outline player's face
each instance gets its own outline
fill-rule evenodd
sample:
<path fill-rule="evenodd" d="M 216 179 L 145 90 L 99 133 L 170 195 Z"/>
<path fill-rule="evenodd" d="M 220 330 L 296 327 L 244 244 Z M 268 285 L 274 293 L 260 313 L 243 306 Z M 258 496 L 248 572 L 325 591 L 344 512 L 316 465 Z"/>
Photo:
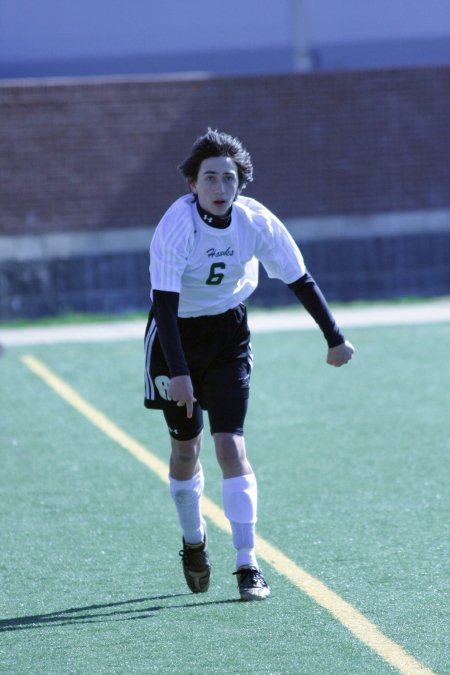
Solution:
<path fill-rule="evenodd" d="M 191 189 L 193 193 L 197 195 L 201 207 L 214 215 L 220 216 L 225 214 L 231 206 L 237 194 L 239 181 L 237 167 L 234 161 L 228 157 L 212 157 L 204 160 L 201 163 L 196 181 L 191 183 Z"/>

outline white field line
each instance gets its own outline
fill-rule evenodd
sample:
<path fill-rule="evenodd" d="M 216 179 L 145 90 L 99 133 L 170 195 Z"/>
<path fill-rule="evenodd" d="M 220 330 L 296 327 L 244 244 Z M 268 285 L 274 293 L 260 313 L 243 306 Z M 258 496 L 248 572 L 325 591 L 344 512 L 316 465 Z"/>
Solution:
<path fill-rule="evenodd" d="M 49 344 L 67 342 L 92 342 L 115 341 L 144 338 L 145 320 L 133 320 L 102 323 L 78 324 L 50 327 L 0 328 L 0 343 L 6 346 L 15 346 L 39 344 Z M 395 305 L 383 305 L 341 308 L 332 309 L 337 322 L 342 329 L 354 327 L 402 325 L 437 323 L 450 321 L 450 299 L 445 299 L 415 304 Z M 249 321 L 252 332 L 265 332 L 318 329 L 316 325 L 309 315 L 300 306 L 298 310 L 270 310 L 266 311 L 254 310 L 249 311 Z"/>

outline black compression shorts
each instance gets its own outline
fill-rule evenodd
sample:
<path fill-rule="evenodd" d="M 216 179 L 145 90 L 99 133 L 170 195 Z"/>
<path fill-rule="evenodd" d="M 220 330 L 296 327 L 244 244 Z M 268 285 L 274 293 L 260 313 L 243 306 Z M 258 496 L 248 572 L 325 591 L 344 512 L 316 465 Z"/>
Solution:
<path fill-rule="evenodd" d="M 242 436 L 244 432 L 244 423 L 248 405 L 248 399 L 240 398 L 233 399 L 228 398 L 210 401 L 208 411 L 211 435 L 221 432 L 230 433 Z M 177 440 L 189 440 L 196 437 L 203 430 L 203 410 L 199 404 L 195 402 L 192 418 L 188 419 L 186 415 L 186 406 L 172 406 L 163 410 L 164 415 L 170 435 Z"/>

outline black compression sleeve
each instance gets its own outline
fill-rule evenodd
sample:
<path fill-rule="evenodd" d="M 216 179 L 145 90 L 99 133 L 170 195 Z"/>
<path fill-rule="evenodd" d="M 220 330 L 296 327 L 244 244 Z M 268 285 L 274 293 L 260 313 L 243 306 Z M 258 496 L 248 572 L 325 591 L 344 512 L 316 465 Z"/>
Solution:
<path fill-rule="evenodd" d="M 337 346 L 345 341 L 345 337 L 341 332 L 338 327 L 323 295 L 312 276 L 308 272 L 296 281 L 288 285 L 321 329 L 330 348 Z"/>
<path fill-rule="evenodd" d="M 183 349 L 177 320 L 179 299 L 179 294 L 175 292 L 153 290 L 153 305 L 152 307 L 158 331 L 159 340 L 170 372 L 171 377 L 179 375 L 189 375 L 189 369 L 185 357 Z"/>

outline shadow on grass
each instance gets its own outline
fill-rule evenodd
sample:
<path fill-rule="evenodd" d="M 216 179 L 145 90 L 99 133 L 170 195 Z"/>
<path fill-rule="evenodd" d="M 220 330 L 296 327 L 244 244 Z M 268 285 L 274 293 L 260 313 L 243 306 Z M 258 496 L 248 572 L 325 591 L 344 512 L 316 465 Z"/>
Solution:
<path fill-rule="evenodd" d="M 192 597 L 192 593 L 183 593 L 134 599 L 118 602 L 91 605 L 83 607 L 77 607 L 55 612 L 4 619 L 0 619 L 0 632 L 4 632 L 47 627 L 96 623 L 145 619 L 153 617 L 160 611 L 165 610 L 202 607 L 210 605 L 232 604 L 241 601 L 236 598 L 213 601 L 187 602 L 182 604 L 172 605 L 152 604 L 146 607 L 146 603 L 182 597 Z M 129 607 L 133 605 L 140 605 L 144 607 Z"/>

